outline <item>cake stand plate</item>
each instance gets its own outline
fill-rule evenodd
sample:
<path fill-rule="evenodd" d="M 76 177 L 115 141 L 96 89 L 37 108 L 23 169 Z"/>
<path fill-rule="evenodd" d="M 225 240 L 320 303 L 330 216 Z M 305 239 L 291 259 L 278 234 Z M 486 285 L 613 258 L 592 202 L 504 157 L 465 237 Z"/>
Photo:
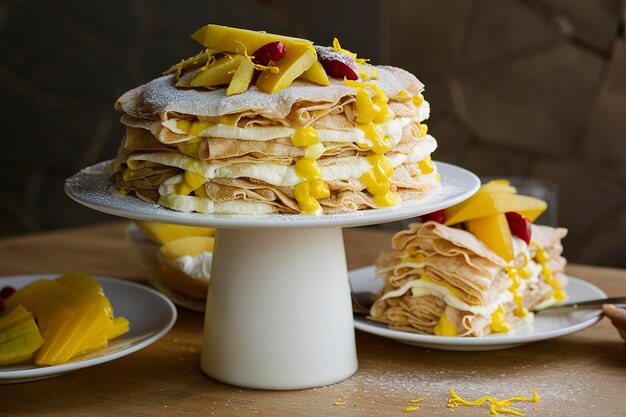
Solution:
<path fill-rule="evenodd" d="M 127 218 L 217 228 L 210 283 L 207 298 L 201 368 L 209 376 L 220 381 L 242 387 L 279 390 L 317 387 L 339 382 L 357 371 L 357 363 L 349 284 L 341 228 L 402 220 L 448 207 L 469 198 L 480 186 L 479 178 L 467 170 L 448 164 L 436 163 L 443 183 L 440 190 L 422 199 L 403 203 L 395 208 L 367 210 L 354 213 L 314 217 L 305 215 L 265 215 L 261 216 L 215 215 L 176 212 L 132 197 L 109 193 L 107 166 L 110 160 L 84 169 L 66 180 L 65 191 L 74 200 L 95 210 Z"/>

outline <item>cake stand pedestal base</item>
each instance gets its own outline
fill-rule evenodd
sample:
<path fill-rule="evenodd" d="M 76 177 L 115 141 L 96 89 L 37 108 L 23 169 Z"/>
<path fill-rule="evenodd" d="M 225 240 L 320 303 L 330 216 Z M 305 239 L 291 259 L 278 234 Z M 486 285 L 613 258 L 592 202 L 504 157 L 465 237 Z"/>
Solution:
<path fill-rule="evenodd" d="M 341 227 L 320 228 L 218 229 L 205 316 L 204 340 L 202 349 L 201 368 L 210 377 L 229 384 L 249 388 L 283 390 L 317 387 L 339 382 L 357 371 L 357 363 L 350 294 Z"/>

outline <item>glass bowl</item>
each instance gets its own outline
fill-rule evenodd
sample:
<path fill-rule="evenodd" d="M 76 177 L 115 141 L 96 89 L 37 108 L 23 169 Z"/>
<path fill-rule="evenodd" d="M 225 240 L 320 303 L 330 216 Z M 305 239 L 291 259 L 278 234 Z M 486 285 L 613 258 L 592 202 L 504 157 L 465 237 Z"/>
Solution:
<path fill-rule="evenodd" d="M 204 312 L 209 282 L 208 277 L 204 278 L 195 277 L 183 271 L 181 264 L 173 261 L 164 255 L 160 250 L 163 244 L 152 239 L 141 230 L 134 222 L 127 227 L 125 234 L 130 248 L 132 258 L 146 276 L 150 284 L 165 295 L 177 305 L 198 312 Z M 210 256 L 203 261 L 202 269 L 210 272 Z"/>

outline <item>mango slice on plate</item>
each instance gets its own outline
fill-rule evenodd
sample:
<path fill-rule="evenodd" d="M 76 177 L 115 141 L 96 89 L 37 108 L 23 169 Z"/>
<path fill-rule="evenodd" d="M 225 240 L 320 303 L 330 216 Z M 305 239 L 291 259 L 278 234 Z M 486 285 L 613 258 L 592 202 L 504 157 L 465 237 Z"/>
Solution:
<path fill-rule="evenodd" d="M 79 355 L 90 353 L 101 349 L 107 346 L 109 341 L 122 335 L 129 331 L 129 321 L 123 317 L 115 317 L 112 321 L 111 327 L 100 331 L 98 334 L 91 338 L 90 342 L 86 345 L 82 351 L 78 352 Z"/>
<path fill-rule="evenodd" d="M 192 87 L 208 87 L 217 86 L 230 83 L 234 73 L 244 58 L 242 55 L 227 55 L 217 59 L 205 69 L 200 71 L 189 83 Z"/>
<path fill-rule="evenodd" d="M 500 192 L 496 193 L 482 193 L 454 206 L 445 210 L 446 218 L 445 225 L 452 225 L 478 218 L 506 212 L 517 212 L 527 217 L 533 222 L 547 207 L 546 202 L 536 198 L 505 192 Z"/>
<path fill-rule="evenodd" d="M 8 313 L 0 317 L 0 366 L 15 364 L 31 359 L 36 351 L 40 348 L 44 341 L 34 320 L 32 314 L 25 309 L 22 305 L 18 305 Z"/>
<path fill-rule="evenodd" d="M 39 365 L 55 365 L 65 363 L 96 345 L 100 347 L 105 346 L 112 337 L 116 337 L 128 330 L 128 322 L 122 318 L 116 322 L 113 316 L 113 310 L 100 285 L 89 275 L 77 273 L 70 273 L 53 280 L 38 280 L 20 289 L 8 298 L 6 307 L 10 314 L 24 307 L 18 303 L 23 302 L 32 307 L 32 312 L 38 322 L 38 333 L 43 339 L 41 345 L 36 348 L 35 362 Z M 37 338 L 29 328 L 26 338 L 30 343 Z"/>
<path fill-rule="evenodd" d="M 167 243 L 184 237 L 195 236 L 215 236 L 215 228 L 209 228 L 177 225 L 165 223 L 142 221 L 135 221 L 136 225 L 151 239 L 160 243 Z"/>
<path fill-rule="evenodd" d="M 470 220 L 465 223 L 467 230 L 483 242 L 483 243 L 507 262 L 513 260 L 514 254 L 511 234 L 505 214 L 499 213 Z"/>
<path fill-rule="evenodd" d="M 210 24 L 197 30 L 191 37 L 206 47 L 216 51 L 244 54 L 244 49 L 250 56 L 258 49 L 268 43 L 279 41 L 286 45 L 288 51 L 289 45 L 296 41 L 311 43 L 306 40 L 262 32 Z"/>
<path fill-rule="evenodd" d="M 320 85 L 325 86 L 331 85 L 330 84 L 328 77 L 321 63 L 316 60 L 310 68 L 301 74 L 299 78 L 311 81 Z"/>
<path fill-rule="evenodd" d="M 274 93 L 287 87 L 313 65 L 317 60 L 317 56 L 315 50 L 310 43 L 294 43 L 288 46 L 285 57 L 276 64 L 280 70 L 276 73 L 267 70 L 262 72 L 258 78 L 256 84 L 259 89 L 266 93 Z"/>

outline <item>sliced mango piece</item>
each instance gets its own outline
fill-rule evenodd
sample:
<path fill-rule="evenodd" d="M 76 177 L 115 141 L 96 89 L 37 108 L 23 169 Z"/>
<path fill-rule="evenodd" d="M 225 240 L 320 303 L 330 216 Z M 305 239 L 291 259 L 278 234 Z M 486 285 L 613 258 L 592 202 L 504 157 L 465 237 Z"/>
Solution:
<path fill-rule="evenodd" d="M 32 283 L 27 286 L 20 289 L 11 295 L 5 302 L 5 310 L 9 312 L 15 309 L 18 305 L 22 305 L 27 311 L 34 311 L 34 300 L 32 292 L 32 288 L 37 285 L 40 280 L 39 280 Z"/>
<path fill-rule="evenodd" d="M 547 208 L 546 202 L 536 198 L 504 192 L 499 193 L 488 193 L 471 197 L 467 200 L 445 210 L 446 218 L 445 225 L 451 225 L 456 224 L 477 218 L 513 211 L 521 214 L 533 221 Z"/>
<path fill-rule="evenodd" d="M 507 180 L 492 180 L 487 183 L 482 185 L 478 191 L 471 197 L 475 197 L 479 195 L 493 193 L 505 193 L 516 194 L 517 192 L 516 188 L 510 185 L 510 182 Z"/>
<path fill-rule="evenodd" d="M 227 55 L 217 59 L 204 70 L 202 70 L 189 82 L 192 87 L 208 87 L 229 84 L 232 78 L 234 73 L 244 57 L 241 55 Z"/>
<path fill-rule="evenodd" d="M 261 32 L 212 24 L 209 24 L 197 30 L 191 37 L 206 47 L 216 51 L 244 54 L 244 49 L 250 56 L 258 49 L 267 43 L 279 41 L 283 43 L 289 49 L 289 45 L 296 41 L 311 43 L 307 40 Z"/>
<path fill-rule="evenodd" d="M 57 278 L 56 281 L 80 293 L 91 300 L 95 304 L 99 306 L 108 317 L 112 317 L 113 313 L 113 310 L 109 301 L 100 285 L 94 278 L 87 274 L 76 272 L 72 272 L 63 275 Z"/>
<path fill-rule="evenodd" d="M 209 228 L 177 225 L 157 222 L 135 221 L 136 225 L 151 239 L 160 243 L 167 243 L 184 237 L 195 236 L 215 236 L 215 228 Z"/>
<path fill-rule="evenodd" d="M 192 236 L 188 237 L 184 237 L 168 243 L 164 245 L 160 248 L 160 252 L 170 260 L 174 260 L 186 255 L 193 256 L 197 256 L 205 251 L 212 252 L 214 247 L 214 238 L 205 236 Z"/>
<path fill-rule="evenodd" d="M 33 330 L 11 339 L 4 343 L 0 344 L 0 366 L 9 365 L 19 363 L 32 358 L 33 354 L 43 342 L 42 336 L 37 329 L 36 323 L 32 320 L 30 326 Z"/>
<path fill-rule="evenodd" d="M 129 331 L 129 321 L 123 317 L 116 317 L 111 322 L 111 327 L 102 331 L 96 335 L 89 341 L 81 352 L 78 352 L 79 355 L 90 353 L 101 349 L 107 346 L 109 341 L 114 339 Z"/>
<path fill-rule="evenodd" d="M 514 256 L 511 233 L 504 212 L 477 218 L 470 220 L 465 223 L 467 230 L 481 240 L 484 244 L 501 257 L 508 262 L 513 260 Z"/>
<path fill-rule="evenodd" d="M 330 84 L 328 77 L 321 63 L 316 60 L 310 68 L 301 74 L 299 78 L 311 81 L 320 85 L 325 86 L 331 85 Z"/>
<path fill-rule="evenodd" d="M 118 336 L 122 332 L 128 329 L 128 322 L 122 318 L 116 322 L 113 318 L 113 310 L 100 285 L 89 275 L 78 273 L 70 273 L 53 280 L 40 280 L 32 283 L 13 294 L 9 299 L 24 300 L 33 306 L 33 315 L 38 319 L 38 327 L 31 318 L 34 328 L 25 322 L 11 332 L 0 337 L 0 361 L 4 360 L 2 354 L 15 349 L 14 361 L 18 356 L 22 360 L 30 358 L 35 350 L 27 352 L 18 348 L 25 343 L 30 343 L 37 340 L 37 334 L 43 342 L 36 348 L 35 363 L 42 365 L 54 365 L 64 363 L 85 351 L 98 335 L 104 335 L 105 341 L 112 335 Z M 30 312 L 25 315 L 23 306 L 17 304 L 10 313 L 29 318 Z M 4 315 L 0 320 L 0 325 L 7 325 L 9 319 Z M 3 346 L 8 343 L 6 350 L 2 351 Z"/>
<path fill-rule="evenodd" d="M 33 318 L 31 313 L 25 309 L 22 305 L 18 305 L 16 308 L 0 317 L 0 332 L 3 332 L 24 322 L 28 320 Z"/>
<path fill-rule="evenodd" d="M 75 348 L 77 338 L 80 338 L 88 328 L 89 324 L 100 315 L 95 307 L 88 298 L 67 287 L 55 280 L 51 280 L 47 289 L 49 297 L 53 297 L 63 302 L 67 308 L 73 312 L 72 316 L 62 319 L 55 317 L 54 313 L 50 313 L 48 320 L 56 322 L 50 327 L 46 326 L 42 326 L 42 334 L 45 340 L 34 361 L 39 365 L 54 365 L 67 362 L 71 357 L 69 353 Z M 65 325 L 61 328 L 56 328 L 55 323 L 61 323 Z"/>
<path fill-rule="evenodd" d="M 235 72 L 229 85 L 227 91 L 227 95 L 232 95 L 239 94 L 247 90 L 254 76 L 255 69 L 253 63 L 248 59 L 243 59 Z"/>
<path fill-rule="evenodd" d="M 91 303 L 91 308 L 85 316 L 83 321 L 79 325 L 71 344 L 57 356 L 57 361 L 63 363 L 80 354 L 84 351 L 91 340 L 98 334 L 108 331 L 113 325 L 113 310 L 107 297 L 105 296 L 102 288 L 94 278 L 86 274 L 78 273 L 69 273 L 55 279 L 60 283 L 88 298 Z"/>
<path fill-rule="evenodd" d="M 285 57 L 277 63 L 279 69 L 278 73 L 274 73 L 268 70 L 264 71 L 258 78 L 256 84 L 259 89 L 266 93 L 274 93 L 288 87 L 293 81 L 311 67 L 317 60 L 317 56 L 314 48 L 308 43 L 294 43 L 288 47 Z"/>
<path fill-rule="evenodd" d="M 34 320 L 32 314 L 25 309 L 22 305 L 18 305 L 10 312 L 4 315 L 0 320 L 0 366 L 14 364 L 22 362 L 32 358 L 33 354 L 40 348 L 44 341 Z"/>

